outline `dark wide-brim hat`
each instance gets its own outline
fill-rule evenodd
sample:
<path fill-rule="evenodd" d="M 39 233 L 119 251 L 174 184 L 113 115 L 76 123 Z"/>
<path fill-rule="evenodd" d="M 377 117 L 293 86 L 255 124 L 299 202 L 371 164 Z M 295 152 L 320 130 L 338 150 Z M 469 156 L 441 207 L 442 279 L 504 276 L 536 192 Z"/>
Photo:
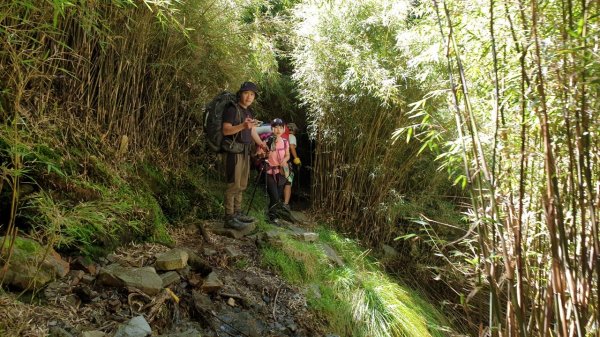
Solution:
<path fill-rule="evenodd" d="M 256 97 L 258 97 L 258 87 L 255 83 L 247 81 L 247 82 L 242 83 L 239 90 L 238 89 L 238 94 L 239 94 L 245 91 L 250 91 L 254 92 Z"/>

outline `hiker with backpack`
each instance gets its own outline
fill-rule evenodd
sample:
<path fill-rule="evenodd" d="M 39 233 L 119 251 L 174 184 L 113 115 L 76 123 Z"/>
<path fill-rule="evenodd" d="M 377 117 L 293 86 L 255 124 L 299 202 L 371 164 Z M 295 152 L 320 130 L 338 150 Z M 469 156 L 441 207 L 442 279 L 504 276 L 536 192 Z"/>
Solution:
<path fill-rule="evenodd" d="M 250 106 L 258 96 L 258 86 L 251 82 L 244 82 L 236 94 L 236 102 L 226 107 L 222 116 L 222 133 L 223 137 L 221 148 L 224 152 L 225 171 L 227 186 L 225 193 L 225 227 L 239 230 L 246 228 L 250 223 L 255 222 L 255 218 L 242 214 L 242 200 L 243 192 L 247 188 L 250 169 L 250 155 L 252 143 L 256 143 L 259 153 L 267 150 L 266 144 L 261 140 L 256 131 L 256 127 L 259 122 L 254 118 Z"/>
<path fill-rule="evenodd" d="M 297 140 L 296 135 L 298 131 L 298 128 L 295 123 L 288 123 L 287 127 L 289 130 L 289 138 L 290 158 L 290 162 L 294 164 L 297 170 L 301 166 L 301 161 L 298 155 L 296 150 L 297 144 Z M 288 179 L 288 181 L 284 187 L 283 196 L 284 207 L 289 208 L 289 204 L 291 197 L 293 178 L 295 175 L 294 169 L 291 169 L 292 179 Z"/>
<path fill-rule="evenodd" d="M 282 205 L 283 190 L 285 185 L 288 181 L 289 169 L 288 162 L 290 157 L 289 146 L 289 142 L 282 137 L 284 130 L 284 123 L 279 117 L 271 121 L 272 135 L 267 141 L 268 153 L 267 162 L 269 167 L 266 171 L 266 178 L 267 192 L 269 196 L 269 209 L 268 213 L 270 221 L 273 221 L 280 217 L 280 209 Z"/>

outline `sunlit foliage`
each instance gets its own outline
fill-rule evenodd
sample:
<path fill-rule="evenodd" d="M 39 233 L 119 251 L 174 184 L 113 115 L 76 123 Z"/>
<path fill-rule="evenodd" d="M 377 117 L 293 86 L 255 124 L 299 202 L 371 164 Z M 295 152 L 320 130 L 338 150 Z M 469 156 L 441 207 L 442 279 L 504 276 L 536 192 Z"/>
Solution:
<path fill-rule="evenodd" d="M 411 63 L 410 45 L 424 42 L 424 35 L 406 33 L 414 20 L 411 1 L 331 1 L 331 2 L 307 1 L 295 7 L 295 48 L 292 53 L 295 67 L 294 78 L 297 82 L 302 102 L 307 107 L 312 136 L 316 143 L 316 161 L 314 167 L 313 202 L 315 206 L 334 213 L 340 222 L 340 228 L 351 231 L 369 243 L 387 242 L 398 232 L 397 224 L 406 218 L 398 213 L 398 205 L 412 198 L 416 206 L 426 195 L 439 193 L 448 187 L 436 171 L 431 159 L 416 157 L 421 142 L 394 142 L 391 137 L 393 131 L 410 123 L 407 104 L 423 95 L 422 87 L 415 79 L 418 62 L 426 62 L 424 57 Z"/>

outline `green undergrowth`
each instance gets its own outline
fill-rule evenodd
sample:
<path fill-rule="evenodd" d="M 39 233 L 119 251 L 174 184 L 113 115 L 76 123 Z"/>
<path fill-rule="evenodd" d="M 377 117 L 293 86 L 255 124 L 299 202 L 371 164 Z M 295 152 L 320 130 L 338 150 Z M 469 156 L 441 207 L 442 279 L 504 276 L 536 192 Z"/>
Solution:
<path fill-rule="evenodd" d="M 0 218 L 0 228 L 6 228 L 11 223 L 21 235 L 27 235 L 62 252 L 72 252 L 89 256 L 105 255 L 121 245 L 129 242 L 149 241 L 171 244 L 172 240 L 166 230 L 170 220 L 163 211 L 162 206 L 149 186 L 138 178 L 133 165 L 60 143 L 50 134 L 39 136 L 27 129 L 4 125 L 0 130 L 0 152 L 2 181 L 11 182 L 0 186 L 0 203 L 5 211 Z M 14 210 L 15 216 L 11 219 L 9 210 Z M 172 186 L 163 186 L 163 190 L 170 190 Z"/>
<path fill-rule="evenodd" d="M 166 228 L 183 224 L 190 220 L 220 218 L 223 213 L 223 189 L 225 184 L 218 171 L 196 158 L 189 160 L 198 164 L 177 168 L 158 165 L 150 159 L 136 162 L 113 156 L 108 149 L 101 150 L 99 146 L 82 149 L 77 143 L 59 142 L 60 136 L 47 127 L 44 132 L 35 132 L 34 128 L 4 124 L 0 128 L 0 158 L 2 181 L 7 182 L 0 185 L 0 206 L 7 211 L 0 214 L 0 230 L 13 223 L 17 231 L 52 246 L 60 252 L 81 254 L 91 257 L 105 255 L 121 245 L 131 242 L 153 241 L 169 245 L 173 242 Z M 256 191 L 252 213 L 259 217 L 265 217 L 259 210 L 266 206 L 264 187 Z M 11 219 L 9 210 L 14 209 L 16 215 Z M 246 202 L 252 198 L 247 194 Z"/>
<path fill-rule="evenodd" d="M 222 203 L 223 199 L 218 179 L 213 179 L 200 165 L 192 165 L 184 170 L 176 170 L 161 169 L 148 163 L 145 163 L 137 169 L 137 173 L 140 178 L 140 184 L 146 185 L 146 189 L 150 191 L 159 204 L 169 222 L 176 224 L 187 216 L 192 216 L 198 219 L 210 219 L 219 216 L 223 211 Z"/>
<path fill-rule="evenodd" d="M 88 256 L 103 255 L 124 243 L 135 241 L 152 241 L 170 244 L 172 241 L 167 232 L 168 222 L 158 202 L 149 191 L 132 184 L 125 178 L 127 172 L 107 167 L 101 168 L 101 163 L 90 164 L 99 170 L 107 170 L 107 175 L 97 179 L 88 176 L 74 175 L 70 172 L 64 172 L 52 178 L 52 182 L 45 181 L 43 176 L 38 178 L 41 188 L 23 199 L 23 223 L 43 241 L 52 242 L 57 249 L 65 251 L 79 251 Z"/>
<path fill-rule="evenodd" d="M 330 230 L 323 228 L 318 228 L 319 239 L 318 243 L 301 242 L 285 235 L 279 244 L 266 246 L 262 250 L 262 260 L 265 266 L 275 269 L 288 281 L 305 289 L 310 307 L 321 315 L 335 333 L 346 336 L 362 336 L 366 337 L 393 336 L 447 336 L 450 331 L 448 322 L 438 310 L 424 300 L 423 296 L 416 290 L 408 288 L 399 281 L 388 277 L 376 261 L 369 257 L 369 251 L 362 250 L 356 242 L 342 237 Z M 325 245 L 330 247 L 344 260 L 344 266 L 339 266 L 331 262 L 324 250 Z"/>

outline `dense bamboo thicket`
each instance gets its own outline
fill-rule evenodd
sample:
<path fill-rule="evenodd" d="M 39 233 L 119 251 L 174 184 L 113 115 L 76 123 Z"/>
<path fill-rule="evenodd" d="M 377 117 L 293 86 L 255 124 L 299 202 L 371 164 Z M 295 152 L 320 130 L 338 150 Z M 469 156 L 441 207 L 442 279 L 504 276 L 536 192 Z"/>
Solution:
<path fill-rule="evenodd" d="M 252 74 L 249 54 L 254 50 L 248 45 L 252 32 L 240 23 L 239 14 L 232 5 L 219 2 L 188 1 L 184 2 L 116 1 L 96 3 L 57 1 L 52 3 L 11 1 L 5 2 L 0 6 L 2 33 L 0 58 L 4 121 L 19 115 L 27 124 L 51 121 L 64 127 L 62 131 L 65 140 L 80 140 L 82 135 L 92 135 L 109 147 L 149 154 L 155 149 L 172 159 L 181 158 L 198 140 L 198 124 L 193 114 L 201 114 L 202 105 L 212 96 L 224 88 L 232 89 Z"/>
<path fill-rule="evenodd" d="M 462 185 L 471 196 L 470 223 L 462 240 L 434 245 L 440 254 L 452 254 L 471 264 L 470 272 L 461 267 L 453 269 L 472 281 L 454 289 L 465 294 L 464 310 L 475 333 L 496 336 L 586 336 L 599 334 L 598 208 L 600 204 L 598 122 L 598 63 L 599 3 L 595 1 L 498 1 L 437 1 L 418 3 L 407 1 L 361 1 L 357 3 L 340 0 L 325 5 L 312 0 L 297 8 L 298 46 L 295 51 L 297 78 L 314 125 L 314 134 L 318 144 L 314 187 L 316 207 L 344 211 L 342 228 L 352 228 L 359 237 L 386 239 L 399 214 L 378 212 L 388 204 L 382 200 L 398 192 L 402 198 L 416 193 L 406 185 L 414 171 L 404 169 L 405 162 L 412 168 L 421 161 L 412 157 L 416 150 L 406 145 L 389 146 L 389 124 L 398 127 L 393 137 L 411 139 L 432 152 L 457 185 Z M 482 290 L 489 294 L 487 314 L 477 317 L 475 298 Z M 437 275 L 436 279 L 449 279 L 449 275 Z M 419 187 L 431 186 L 425 179 Z M 380 172 L 386 178 L 377 180 Z"/>
<path fill-rule="evenodd" d="M 598 240 L 599 144 L 594 137 L 598 132 L 598 85 L 594 79 L 600 64 L 593 55 L 598 43 L 598 3 L 563 1 L 542 4 L 535 1 L 506 2 L 488 1 L 477 11 L 469 11 L 458 3 L 435 3 L 444 41 L 454 49 L 448 52 L 449 72 L 454 74 L 459 90 L 454 91 L 458 121 L 467 139 L 465 158 L 471 164 L 466 167 L 473 196 L 473 220 L 478 232 L 481 269 L 490 286 L 490 309 L 489 328 L 492 335 L 529 335 L 585 336 L 598 333 L 599 316 L 598 303 Z M 486 67 L 476 66 L 487 73 L 487 86 L 469 67 L 475 66 L 473 56 L 459 47 L 463 40 L 457 14 L 466 12 L 476 20 L 482 20 L 480 35 L 488 47 Z M 471 92 L 466 88 L 479 88 Z"/>
<path fill-rule="evenodd" d="M 417 155 L 423 143 L 396 141 L 390 137 L 394 131 L 411 123 L 407 113 L 410 109 L 408 104 L 424 94 L 421 85 L 413 79 L 415 75 L 408 66 L 409 55 L 396 48 L 398 31 L 404 26 L 408 13 L 401 2 L 395 4 L 376 1 L 363 1 L 355 4 L 339 1 L 325 4 L 314 1 L 308 1 L 295 8 L 297 38 L 295 49 L 292 53 L 296 67 L 294 77 L 300 88 L 301 98 L 307 106 L 312 135 L 316 141 L 313 192 L 313 205 L 333 214 L 343 229 L 372 244 L 390 241 L 401 232 L 397 228 L 398 221 L 414 217 L 421 209 L 417 206 L 431 195 L 443 195 L 443 190 L 449 186 L 437 171 L 429 152 L 419 159 Z M 414 211 L 407 211 L 412 206 Z"/>

